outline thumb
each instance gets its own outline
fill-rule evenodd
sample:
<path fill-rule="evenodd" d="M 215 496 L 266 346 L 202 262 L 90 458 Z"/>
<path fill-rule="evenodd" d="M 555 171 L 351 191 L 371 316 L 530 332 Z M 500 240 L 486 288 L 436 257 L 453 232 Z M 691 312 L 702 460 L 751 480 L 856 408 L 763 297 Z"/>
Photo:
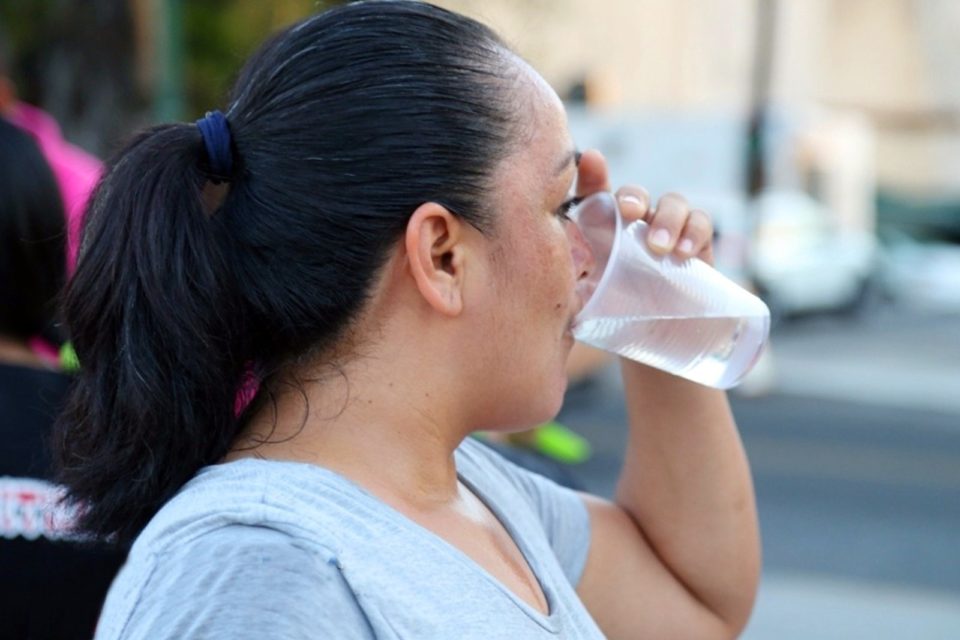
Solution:
<path fill-rule="evenodd" d="M 578 173 L 576 191 L 576 196 L 582 198 L 590 195 L 599 191 L 609 191 L 610 187 L 606 160 L 599 151 L 592 149 L 582 153 L 578 166 Z"/>

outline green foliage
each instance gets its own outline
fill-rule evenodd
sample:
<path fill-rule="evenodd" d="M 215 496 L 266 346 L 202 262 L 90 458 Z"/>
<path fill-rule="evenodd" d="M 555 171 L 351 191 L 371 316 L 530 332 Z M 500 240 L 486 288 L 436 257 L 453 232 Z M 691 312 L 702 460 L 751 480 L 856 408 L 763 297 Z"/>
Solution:
<path fill-rule="evenodd" d="M 271 34 L 297 20 L 317 12 L 338 2 L 310 0 L 204 0 L 183 2 L 184 77 L 187 117 L 198 117 L 207 110 L 223 106 L 230 86 L 245 59 Z"/>
<path fill-rule="evenodd" d="M 0 0 L 0 74 L 8 75 L 21 85 L 29 85 L 29 74 L 33 73 L 44 43 L 56 35 L 55 21 L 50 18 L 54 13 L 54 0 Z"/>
<path fill-rule="evenodd" d="M 35 87 L 34 77 L 42 71 L 49 74 L 51 64 L 60 64 L 63 59 L 53 55 L 53 42 L 61 49 L 84 43 L 115 45 L 118 38 L 128 43 L 129 48 L 148 48 L 140 58 L 155 61 L 161 67 L 170 51 L 156 48 L 158 38 L 163 38 L 163 14 L 176 15 L 171 37 L 177 40 L 173 50 L 181 67 L 175 70 L 176 83 L 173 88 L 185 112 L 176 115 L 185 119 L 199 117 L 204 111 L 223 106 L 230 86 L 245 59 L 270 35 L 289 24 L 341 2 L 331 0 L 0 0 L 0 55 L 5 41 L 10 54 L 9 69 L 26 99 L 44 104 L 46 88 Z M 104 42 L 103 34 L 81 33 L 77 29 L 103 28 L 96 20 L 75 20 L 95 9 L 120 2 L 120 15 L 130 16 L 147 13 L 152 33 L 137 36 L 133 19 L 110 24 L 112 42 Z M 163 99 L 158 75 L 147 81 L 145 89 L 147 100 Z M 75 59 L 99 57 L 103 52 L 86 52 L 77 48 L 73 53 Z M 125 68 L 122 73 L 129 74 L 132 68 Z"/>

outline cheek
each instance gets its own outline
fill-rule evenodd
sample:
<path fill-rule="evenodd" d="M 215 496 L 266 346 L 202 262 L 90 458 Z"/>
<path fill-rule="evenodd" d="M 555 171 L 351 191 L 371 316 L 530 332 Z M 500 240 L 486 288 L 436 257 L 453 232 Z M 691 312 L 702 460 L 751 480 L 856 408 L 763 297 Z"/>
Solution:
<path fill-rule="evenodd" d="M 552 245 L 551 257 L 552 271 L 556 276 L 556 280 L 564 296 L 562 302 L 566 303 L 570 293 L 576 284 L 579 267 L 585 260 L 589 260 L 589 249 L 585 248 L 583 244 L 572 241 L 568 233 L 564 230 L 557 235 L 556 240 Z"/>
<path fill-rule="evenodd" d="M 548 312 L 557 317 L 566 317 L 569 309 L 571 297 L 576 284 L 575 269 L 575 259 L 571 252 L 571 248 L 564 235 L 559 235 L 544 250 L 538 261 L 538 287 L 541 302 Z"/>
<path fill-rule="evenodd" d="M 573 252 L 575 247 L 570 241 L 565 230 L 551 219 L 548 224 L 524 229 L 513 237 L 511 257 L 515 258 L 512 284 L 518 297 L 536 309 L 536 313 L 560 317 L 565 317 L 568 312 L 571 296 L 576 284 L 576 258 Z"/>

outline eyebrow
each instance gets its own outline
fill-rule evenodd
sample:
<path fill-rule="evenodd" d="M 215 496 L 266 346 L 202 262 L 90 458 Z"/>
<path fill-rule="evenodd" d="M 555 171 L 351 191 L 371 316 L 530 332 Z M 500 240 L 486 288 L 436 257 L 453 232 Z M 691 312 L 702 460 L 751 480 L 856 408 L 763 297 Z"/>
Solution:
<path fill-rule="evenodd" d="M 579 165 L 581 155 L 582 155 L 580 151 L 576 149 L 571 149 L 564 157 L 562 161 L 557 166 L 555 170 L 555 174 L 558 175 L 566 169 L 572 161 L 575 165 Z"/>

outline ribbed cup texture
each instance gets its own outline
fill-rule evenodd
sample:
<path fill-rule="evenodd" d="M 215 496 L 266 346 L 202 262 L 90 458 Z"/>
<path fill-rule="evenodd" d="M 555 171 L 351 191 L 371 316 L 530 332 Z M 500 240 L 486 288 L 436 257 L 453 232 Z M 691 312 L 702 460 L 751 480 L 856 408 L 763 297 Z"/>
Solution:
<path fill-rule="evenodd" d="M 588 303 L 577 319 L 573 334 L 580 341 L 709 386 L 728 388 L 738 383 L 759 357 L 769 332 L 769 311 L 762 301 L 698 259 L 679 260 L 672 256 L 660 257 L 650 252 L 646 240 L 648 224 L 637 220 L 623 228 L 615 202 L 611 194 L 598 194 L 584 201 L 574 217 L 594 251 L 599 266 L 588 288 L 595 287 Z M 614 234 L 619 234 L 619 242 L 612 242 Z"/>

